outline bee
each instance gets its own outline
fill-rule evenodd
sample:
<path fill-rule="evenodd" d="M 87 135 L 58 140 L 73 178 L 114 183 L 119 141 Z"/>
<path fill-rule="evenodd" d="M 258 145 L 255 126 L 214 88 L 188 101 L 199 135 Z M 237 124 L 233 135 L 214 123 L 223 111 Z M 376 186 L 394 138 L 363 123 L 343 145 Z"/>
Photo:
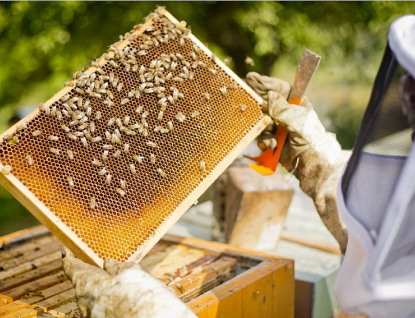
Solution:
<path fill-rule="evenodd" d="M 124 125 L 127 126 L 129 124 L 130 118 L 131 117 L 127 116 L 124 118 Z"/>
<path fill-rule="evenodd" d="M 180 123 L 183 123 L 186 117 L 183 113 L 180 112 L 179 111 L 175 117 Z"/>
<path fill-rule="evenodd" d="M 95 209 L 96 207 L 96 200 L 93 196 L 90 200 L 90 207 L 91 209 Z"/>
<path fill-rule="evenodd" d="M 86 137 L 86 139 L 90 141 L 92 138 L 92 137 L 89 131 L 85 131 L 83 132 L 85 137 Z"/>
<path fill-rule="evenodd" d="M 182 77 L 177 77 L 173 78 L 173 81 L 181 83 L 184 81 Z"/>
<path fill-rule="evenodd" d="M 139 163 L 142 163 L 144 158 L 144 157 L 136 155 L 134 155 L 133 158 L 135 160 Z"/>
<path fill-rule="evenodd" d="M 75 137 L 80 137 L 84 136 L 84 132 L 82 131 L 76 131 L 72 133 L 74 134 L 73 135 L 77 136 Z"/>
<path fill-rule="evenodd" d="M 74 155 L 72 151 L 71 150 L 67 150 L 67 155 L 70 160 L 73 160 L 74 159 Z"/>
<path fill-rule="evenodd" d="M 98 110 L 95 114 L 95 118 L 96 120 L 100 120 L 102 117 L 102 113 L 99 111 Z"/>
<path fill-rule="evenodd" d="M 165 76 L 165 80 L 168 81 L 172 78 L 172 73 L 170 72 Z"/>
<path fill-rule="evenodd" d="M 63 96 L 63 98 L 62 96 L 60 100 L 63 102 L 65 102 L 69 100 L 70 96 L 71 95 L 67 94 Z"/>
<path fill-rule="evenodd" d="M 113 100 L 114 98 L 114 97 L 113 93 L 109 90 L 105 91 L 107 92 L 107 95 L 109 99 Z"/>
<path fill-rule="evenodd" d="M 150 154 L 150 162 L 154 164 L 155 164 L 156 160 L 156 156 L 154 154 Z"/>
<path fill-rule="evenodd" d="M 126 188 L 126 182 L 124 180 L 120 179 L 120 185 L 121 189 L 125 190 Z"/>
<path fill-rule="evenodd" d="M 148 111 L 144 111 L 141 117 L 143 118 L 141 119 L 144 119 L 148 116 L 149 112 Z"/>
<path fill-rule="evenodd" d="M 85 137 L 82 137 L 81 140 L 82 143 L 85 148 L 88 148 L 88 143 Z"/>
<path fill-rule="evenodd" d="M 86 111 L 87 118 L 88 117 L 90 117 L 92 112 L 92 108 L 90 107 L 88 107 Z"/>
<path fill-rule="evenodd" d="M 193 45 L 193 49 L 197 55 L 198 53 L 199 55 L 200 51 L 199 47 L 195 44 Z"/>
<path fill-rule="evenodd" d="M 194 118 L 200 115 L 200 114 L 197 110 L 195 111 L 191 114 L 191 117 Z"/>
<path fill-rule="evenodd" d="M 88 122 L 88 117 L 84 116 L 84 117 L 80 119 L 78 123 L 81 125 L 84 125 L 87 120 Z"/>
<path fill-rule="evenodd" d="M 95 143 L 98 142 L 102 141 L 102 137 L 98 136 L 91 138 L 91 142 Z"/>
<path fill-rule="evenodd" d="M 160 111 L 158 115 L 158 120 L 161 121 L 163 117 L 164 113 L 163 111 Z"/>
<path fill-rule="evenodd" d="M 162 126 L 157 126 L 154 128 L 154 132 L 159 132 L 162 128 Z"/>
<path fill-rule="evenodd" d="M 165 97 L 161 97 L 163 98 L 159 99 L 158 104 L 162 105 L 162 106 L 167 104 L 167 98 Z"/>
<path fill-rule="evenodd" d="M 122 104 L 120 105 L 125 105 L 126 104 L 130 101 L 129 98 L 125 98 L 123 99 L 122 99 L 120 103 Z"/>
<path fill-rule="evenodd" d="M 141 94 L 139 90 L 135 90 L 135 98 L 138 99 L 141 97 Z"/>
<path fill-rule="evenodd" d="M 170 70 L 172 71 L 176 71 L 175 70 L 177 66 L 177 62 L 175 61 L 173 61 L 170 66 Z"/>
<path fill-rule="evenodd" d="M 98 174 L 101 176 L 105 175 L 108 171 L 107 171 L 105 167 L 99 171 Z"/>
<path fill-rule="evenodd" d="M 171 105 L 175 105 L 175 101 L 173 97 L 172 96 L 168 96 L 167 98 Z"/>
<path fill-rule="evenodd" d="M 120 188 L 117 188 L 116 191 L 121 197 L 124 197 L 125 196 L 125 192 Z"/>
<path fill-rule="evenodd" d="M 109 98 L 108 98 L 102 103 L 105 105 L 109 108 L 110 108 L 114 105 L 113 101 Z"/>
<path fill-rule="evenodd" d="M 102 166 L 102 164 L 98 159 L 94 158 L 92 162 L 91 161 L 92 165 L 100 167 Z"/>
<path fill-rule="evenodd" d="M 118 149 L 118 150 L 113 153 L 113 157 L 116 158 L 118 158 L 121 154 L 121 150 Z"/>
<path fill-rule="evenodd" d="M 243 113 L 245 111 L 247 106 L 244 104 L 240 104 L 240 108 Z"/>
<path fill-rule="evenodd" d="M 182 293 L 186 292 L 185 291 L 185 290 L 182 286 L 181 284 L 176 284 L 177 289 Z"/>
<path fill-rule="evenodd" d="M 67 181 L 70 188 L 73 188 L 74 186 L 74 182 L 73 177 L 69 176 L 67 176 Z"/>
<path fill-rule="evenodd" d="M 49 137 L 48 135 L 48 140 L 53 141 L 58 141 L 59 138 L 56 136 L 50 135 Z"/>
<path fill-rule="evenodd" d="M 72 130 L 68 127 L 64 125 L 61 125 L 62 130 L 67 133 L 71 131 Z"/>
<path fill-rule="evenodd" d="M 102 155 L 102 160 L 105 161 L 107 160 L 108 156 L 108 150 L 104 150 L 104 151 Z"/>
<path fill-rule="evenodd" d="M 27 156 L 26 154 L 26 158 L 29 166 L 32 166 L 34 163 L 34 161 L 32 157 L 28 154 Z"/>
<path fill-rule="evenodd" d="M 124 152 L 127 153 L 129 152 L 130 146 L 129 144 L 124 144 Z"/>
<path fill-rule="evenodd" d="M 74 126 L 79 124 L 79 121 L 77 120 L 72 120 L 69 124 L 70 126 Z"/>
<path fill-rule="evenodd" d="M 217 73 L 216 69 L 212 68 L 208 68 L 208 70 L 211 74 L 215 75 Z"/>
<path fill-rule="evenodd" d="M 170 129 L 166 128 L 164 128 L 160 130 L 160 133 L 164 134 L 170 132 Z"/>
<path fill-rule="evenodd" d="M 202 68 L 207 68 L 207 65 L 202 61 L 198 61 L 199 66 L 204 67 Z"/>
<path fill-rule="evenodd" d="M 176 53 L 177 58 L 180 58 L 178 59 L 183 60 L 184 58 L 182 54 L 178 53 Z"/>
<path fill-rule="evenodd" d="M 88 124 L 86 123 L 81 124 L 83 125 L 78 126 L 78 130 L 83 131 L 81 130 L 85 130 L 88 126 Z"/>
<path fill-rule="evenodd" d="M 158 168 L 157 172 L 163 177 L 167 176 L 166 175 L 166 173 L 160 168 Z"/>
<path fill-rule="evenodd" d="M 83 100 L 81 96 L 78 100 L 78 104 L 77 102 L 78 106 L 78 107 L 82 107 L 83 105 Z"/>
<path fill-rule="evenodd" d="M 224 87 L 222 87 L 219 89 L 223 96 L 226 96 L 227 94 L 227 90 L 226 86 Z"/>
<path fill-rule="evenodd" d="M 17 145 L 20 141 L 16 135 L 12 137 L 12 139 Z"/>
<path fill-rule="evenodd" d="M 173 129 L 173 125 L 172 121 L 168 121 L 167 124 L 169 130 L 172 131 Z"/>
<path fill-rule="evenodd" d="M 74 141 L 78 139 L 79 138 L 72 133 L 68 133 L 67 135 L 69 139 L 70 138 L 71 140 L 75 140 Z"/>
<path fill-rule="evenodd" d="M 130 164 L 130 169 L 131 173 L 135 175 L 136 173 L 136 169 L 134 164 Z"/>
<path fill-rule="evenodd" d="M 114 117 L 110 119 L 107 124 L 109 126 L 111 126 L 115 123 L 116 119 L 116 117 L 115 119 Z"/>
<path fill-rule="evenodd" d="M 49 148 L 49 151 L 54 154 L 57 155 L 61 154 L 60 153 L 60 151 L 58 149 L 54 148 Z"/>
<path fill-rule="evenodd" d="M 119 66 L 114 60 L 110 60 L 109 62 L 111 65 L 112 66 L 115 68 L 118 68 Z"/>
<path fill-rule="evenodd" d="M 125 68 L 126 73 L 127 72 L 130 72 L 131 66 L 131 64 L 127 64 Z"/>
<path fill-rule="evenodd" d="M 40 130 L 36 130 L 32 132 L 32 135 L 35 137 L 39 136 L 42 132 Z"/>
<path fill-rule="evenodd" d="M 194 76 L 194 73 L 192 72 L 190 72 L 188 76 L 189 81 L 190 80 L 193 80 Z"/>
<path fill-rule="evenodd" d="M 199 65 L 198 62 L 193 62 L 191 66 L 193 69 L 196 69 L 198 66 Z"/>
<path fill-rule="evenodd" d="M 147 54 L 147 51 L 146 50 L 142 50 L 138 52 L 138 54 L 139 56 L 143 56 Z"/>
<path fill-rule="evenodd" d="M 158 147 L 157 144 L 151 141 L 147 141 L 146 144 L 148 146 L 152 148 L 157 148 Z"/>
<path fill-rule="evenodd" d="M 143 90 L 144 93 L 149 94 L 156 92 L 154 90 L 154 88 L 147 88 Z"/>
<path fill-rule="evenodd" d="M 106 184 L 110 185 L 108 184 L 110 184 L 112 179 L 112 175 L 110 174 L 109 173 L 106 177 L 106 182 L 105 180 Z"/>
<path fill-rule="evenodd" d="M 58 121 L 61 121 L 62 119 L 62 113 L 59 109 L 56 113 L 56 117 Z"/>
<path fill-rule="evenodd" d="M 205 162 L 203 161 L 200 162 L 200 168 L 199 166 L 200 171 L 205 171 L 206 167 L 205 166 Z"/>

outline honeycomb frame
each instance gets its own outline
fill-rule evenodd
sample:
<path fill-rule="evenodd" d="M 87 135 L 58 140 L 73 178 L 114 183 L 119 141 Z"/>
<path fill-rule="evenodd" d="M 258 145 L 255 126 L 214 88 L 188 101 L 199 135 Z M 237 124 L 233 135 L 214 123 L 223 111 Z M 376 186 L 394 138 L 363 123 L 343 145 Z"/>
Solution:
<path fill-rule="evenodd" d="M 102 267 L 104 258 L 110 257 L 118 261 L 139 261 L 242 151 L 266 126 L 271 120 L 261 112 L 262 99 L 164 8 L 158 8 L 142 25 L 138 25 L 85 70 L 75 73 L 75 79 L 29 115 L 0 135 L 0 183 L 14 196 L 42 223 L 81 259 Z M 171 37 L 162 42 L 154 33 L 158 30 Z M 168 64 L 163 69 L 161 57 L 168 49 L 171 54 L 162 61 Z M 154 79 L 158 74 L 166 81 L 162 85 Z M 170 71 L 170 80 L 165 79 L 163 71 Z M 111 146 L 104 161 L 105 146 Z M 64 116 L 63 112 L 73 107 L 73 111 Z M 102 91 L 106 99 L 95 95 Z M 148 72 L 140 72 L 142 64 Z M 88 82 L 85 92 L 82 83 Z M 124 84 L 118 93 L 119 82 Z M 91 108 L 84 107 L 88 100 Z M 138 65 L 132 73 L 131 66 Z M 114 98 L 108 97 L 110 89 Z M 73 160 L 67 150 L 72 150 Z M 170 90 L 171 96 L 163 93 Z"/>

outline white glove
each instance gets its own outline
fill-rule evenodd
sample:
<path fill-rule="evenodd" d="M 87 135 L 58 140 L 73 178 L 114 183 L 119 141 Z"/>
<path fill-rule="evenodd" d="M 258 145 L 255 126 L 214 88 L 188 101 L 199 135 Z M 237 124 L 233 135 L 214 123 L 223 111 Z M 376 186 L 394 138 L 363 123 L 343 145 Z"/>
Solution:
<path fill-rule="evenodd" d="M 79 259 L 75 258 L 71 251 L 65 248 L 62 252 L 63 256 L 63 268 L 65 273 L 75 286 L 76 297 L 79 308 L 85 317 L 100 318 L 119 318 L 130 317 L 151 318 L 163 318 L 167 317 L 178 318 L 196 318 L 194 314 L 180 299 L 159 280 L 142 270 L 138 264 L 132 262 L 118 263 L 114 260 L 108 259 L 104 262 L 104 270 L 98 267 L 91 265 L 85 263 Z"/>
<path fill-rule="evenodd" d="M 300 182 L 300 187 L 307 195 L 311 197 L 322 220 L 339 244 L 344 255 L 347 243 L 347 229 L 338 217 L 336 201 L 336 190 L 344 166 L 351 153 L 343 151 L 334 134 L 326 132 L 311 104 L 306 97 L 303 98 L 301 106 L 289 104 L 287 100 L 290 85 L 286 82 L 279 79 L 262 76 L 256 73 L 248 73 L 246 79 L 248 84 L 266 100 L 268 105 L 268 113 L 275 123 L 286 128 L 289 134 L 288 139 L 282 151 L 280 162 L 286 169 L 294 174 Z"/>

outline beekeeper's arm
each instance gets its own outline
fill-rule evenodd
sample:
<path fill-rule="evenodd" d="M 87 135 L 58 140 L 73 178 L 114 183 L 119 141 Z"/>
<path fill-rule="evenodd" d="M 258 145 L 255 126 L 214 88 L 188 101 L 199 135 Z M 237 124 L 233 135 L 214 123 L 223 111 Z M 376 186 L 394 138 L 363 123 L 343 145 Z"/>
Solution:
<path fill-rule="evenodd" d="M 120 263 L 107 259 L 104 264 L 104 269 L 99 268 L 85 263 L 79 259 L 75 258 L 71 251 L 63 249 L 63 268 L 65 273 L 75 286 L 76 299 L 79 307 L 85 317 L 98 318 L 121 318 L 128 317 L 135 318 L 142 317 L 163 318 L 167 317 L 176 318 L 195 318 L 194 313 L 168 288 L 159 280 L 142 270 L 139 265 L 132 262 Z"/>
<path fill-rule="evenodd" d="M 303 98 L 301 106 L 289 104 L 287 100 L 290 90 L 290 84 L 278 79 L 260 75 L 256 73 L 249 73 L 246 78 L 249 85 L 267 101 L 268 112 L 271 118 L 278 124 L 286 128 L 289 134 L 288 140 L 282 152 L 280 161 L 284 167 L 295 175 L 300 182 L 300 187 L 307 195 L 311 197 L 322 220 L 339 244 L 343 255 L 346 251 L 347 239 L 347 230 L 337 214 L 336 197 L 337 183 L 339 182 L 343 168 L 351 153 L 343 151 L 334 134 L 328 133 L 325 129 L 307 98 Z M 266 143 L 271 146 L 274 143 Z"/>

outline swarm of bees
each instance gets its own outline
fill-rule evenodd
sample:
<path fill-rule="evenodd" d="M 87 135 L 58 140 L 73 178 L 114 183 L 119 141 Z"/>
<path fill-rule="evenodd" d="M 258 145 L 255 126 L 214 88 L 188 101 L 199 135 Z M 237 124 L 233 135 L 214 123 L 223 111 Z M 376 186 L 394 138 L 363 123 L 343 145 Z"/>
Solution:
<path fill-rule="evenodd" d="M 0 157 L 3 175 L 10 174 L 13 166 L 13 176 L 45 205 L 44 212 L 57 217 L 101 258 L 111 257 L 120 261 L 127 260 L 136 249 L 154 234 L 154 224 L 163 224 L 172 213 L 182 212 L 176 209 L 180 201 L 195 191 L 195 187 L 208 178 L 211 173 L 218 173 L 218 164 L 234 153 L 236 145 L 246 142 L 245 136 L 263 120 L 260 105 L 249 91 L 243 89 L 243 83 L 231 75 L 216 57 L 212 56 L 190 32 L 184 23 L 177 23 L 165 10 L 156 10 L 144 24 L 136 26 L 89 66 L 76 73 L 54 97 L 39 106 L 39 110 L 26 119 L 26 124 L 15 125 L 15 131 L 3 136 Z M 112 241 L 114 249 L 102 249 L 98 239 L 91 239 L 91 236 L 101 235 L 102 231 L 91 232 L 91 227 L 108 226 L 116 238 Z M 116 249 L 124 243 L 122 251 Z M 45 193 L 45 188 L 53 190 Z"/>
<path fill-rule="evenodd" d="M 137 154 L 130 154 L 130 145 L 124 141 L 124 136 L 133 136 L 140 135 L 151 138 L 152 133 L 169 134 L 174 128 L 174 122 L 170 120 L 163 121 L 166 112 L 181 99 L 185 98 L 185 92 L 181 90 L 180 84 L 194 79 L 197 68 L 203 68 L 214 75 L 218 72 L 200 59 L 201 49 L 189 40 L 189 29 L 184 28 L 185 22 L 174 24 L 157 11 L 151 16 L 156 24 L 146 27 L 144 32 L 132 32 L 120 37 L 120 42 L 110 46 L 108 52 L 103 55 L 101 59 L 92 62 L 92 67 L 75 73 L 72 80 L 65 83 L 71 90 L 60 98 L 59 103 L 52 106 L 41 104 L 39 109 L 45 116 L 56 119 L 65 134 L 71 141 L 81 143 L 86 150 L 94 144 L 102 148 L 101 162 L 96 157 L 90 162 L 94 166 L 101 169 L 98 174 L 104 177 L 106 184 L 110 185 L 112 177 L 111 171 L 104 166 L 109 157 L 118 158 L 123 155 L 130 156 L 136 163 L 142 163 L 145 158 Z M 135 113 L 141 116 L 141 120 L 133 122 L 134 114 L 128 115 L 123 118 L 112 117 L 106 122 L 106 131 L 96 130 L 104 116 L 102 111 L 94 109 L 92 101 L 101 103 L 108 109 L 122 107 L 130 103 L 140 103 L 142 96 L 148 94 L 157 95 L 157 119 L 161 124 L 151 128 L 148 120 L 150 112 L 145 105 L 138 105 Z M 147 55 L 150 48 L 164 45 L 175 40 L 182 48 L 189 41 L 192 46 L 190 59 L 179 52 L 163 53 L 146 65 L 141 59 Z M 188 120 L 195 120 L 201 113 L 195 109 L 191 114 L 187 115 L 180 111 L 174 117 L 179 125 Z M 58 149 L 58 143 L 54 143 L 48 150 L 53 154 L 58 156 L 66 153 L 68 159 L 73 160 L 75 155 L 71 149 Z M 125 79 L 116 75 L 120 68 L 136 81 L 136 86 L 132 89 L 126 90 Z M 126 195 L 127 188 L 125 182 L 115 190 L 122 198 Z M 119 49 L 119 44 L 125 39 L 141 44 L 135 46 L 129 45 Z M 232 88 L 224 86 L 219 89 L 223 97 L 227 97 L 227 89 Z M 52 142 L 58 142 L 60 137 L 50 134 L 47 139 Z M 151 148 L 157 148 L 155 141 L 149 140 L 144 144 Z M 135 164 L 131 163 L 128 168 L 134 176 L 137 172 Z M 68 187 L 73 188 L 76 181 L 68 175 Z M 152 153 L 148 159 L 152 165 L 156 163 L 156 156 Z M 90 208 L 94 209 L 97 205 L 96 199 L 91 197 Z M 168 175 L 160 168 L 155 169 L 162 178 Z M 31 135 L 37 137 L 42 134 L 42 130 L 34 130 Z M 200 94 L 208 101 L 211 95 L 208 91 Z M 32 157 L 27 153 L 27 161 L 30 166 L 34 164 Z M 134 30 L 143 29 L 143 25 L 137 25 Z M 205 170 L 203 161 L 199 170 Z M 27 126 L 17 128 L 24 130 Z M 17 136 L 13 140 L 18 143 Z"/>

